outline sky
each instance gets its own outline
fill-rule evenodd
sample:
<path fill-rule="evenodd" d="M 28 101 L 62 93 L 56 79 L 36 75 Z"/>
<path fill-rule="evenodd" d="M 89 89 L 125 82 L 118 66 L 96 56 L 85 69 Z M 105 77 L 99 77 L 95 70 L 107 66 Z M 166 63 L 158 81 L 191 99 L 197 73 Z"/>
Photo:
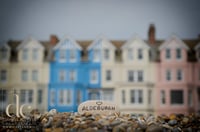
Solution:
<path fill-rule="evenodd" d="M 61 39 L 65 36 L 70 36 L 77 40 L 92 40 L 101 35 L 105 35 L 108 39 L 125 40 L 129 39 L 135 35 L 139 36 L 143 39 L 147 39 L 148 26 L 152 23 L 154 23 L 156 27 L 156 39 L 165 39 L 174 34 L 183 39 L 193 38 L 197 38 L 200 33 L 200 0 L 0 0 L 0 42 L 4 42 L 10 40 L 21 40 L 31 36 L 39 40 L 48 40 L 50 35 L 53 34 L 57 35 Z"/>

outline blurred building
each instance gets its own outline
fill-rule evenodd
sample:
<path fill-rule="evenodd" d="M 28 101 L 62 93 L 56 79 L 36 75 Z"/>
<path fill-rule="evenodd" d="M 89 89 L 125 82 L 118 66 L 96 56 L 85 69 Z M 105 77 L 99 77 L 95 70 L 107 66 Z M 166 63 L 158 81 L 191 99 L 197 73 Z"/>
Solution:
<path fill-rule="evenodd" d="M 141 114 L 160 114 L 200 112 L 200 38 L 189 40 L 182 40 L 174 35 L 165 40 L 156 40 L 156 27 L 151 23 L 148 32 L 148 40 L 143 40 L 137 35 L 127 41 L 121 40 L 109 40 L 104 36 L 100 36 L 93 41 L 76 41 L 68 36 L 59 41 L 55 35 L 52 35 L 49 42 L 40 42 L 31 38 L 27 38 L 22 42 L 10 41 L 0 47 L 0 78 L 1 96 L 0 101 L 2 110 L 9 101 L 8 95 L 13 95 L 9 91 L 20 94 L 21 103 L 27 103 L 31 104 L 36 108 L 47 110 L 54 108 L 61 112 L 68 111 L 76 111 L 79 104 L 86 100 L 96 100 L 100 99 L 115 102 L 119 107 L 121 112 Z"/>

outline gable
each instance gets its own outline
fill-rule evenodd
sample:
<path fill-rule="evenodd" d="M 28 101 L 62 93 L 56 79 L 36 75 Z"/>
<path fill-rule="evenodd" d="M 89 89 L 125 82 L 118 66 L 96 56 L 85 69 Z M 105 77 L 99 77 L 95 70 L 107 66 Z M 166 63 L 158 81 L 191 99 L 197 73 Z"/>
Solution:
<path fill-rule="evenodd" d="M 23 49 L 26 48 L 33 48 L 44 49 L 43 45 L 38 41 L 30 37 L 31 38 L 25 38 L 27 39 L 23 40 L 21 44 L 18 45 L 20 46 L 17 46 L 17 50 Z"/>
<path fill-rule="evenodd" d="M 122 47 L 122 49 L 134 48 L 139 49 L 137 48 L 145 49 L 149 49 L 150 48 L 148 44 L 143 41 L 142 39 L 137 36 L 134 37 L 126 42 Z"/>
<path fill-rule="evenodd" d="M 91 45 L 87 48 L 87 50 L 96 49 L 107 49 L 105 48 L 110 49 L 116 49 L 116 48 L 108 39 L 103 36 L 102 36 L 100 37 L 99 37 L 95 40 L 93 41 Z"/>
<path fill-rule="evenodd" d="M 74 40 L 73 39 L 69 37 L 66 37 L 60 41 L 53 49 L 55 50 L 60 49 L 75 49 L 82 50 L 81 46 Z"/>
<path fill-rule="evenodd" d="M 171 37 L 162 44 L 159 48 L 159 50 L 166 49 L 166 48 L 173 49 L 177 49 L 177 48 L 189 50 L 189 47 L 181 40 L 177 37 L 175 36 L 173 36 Z"/>

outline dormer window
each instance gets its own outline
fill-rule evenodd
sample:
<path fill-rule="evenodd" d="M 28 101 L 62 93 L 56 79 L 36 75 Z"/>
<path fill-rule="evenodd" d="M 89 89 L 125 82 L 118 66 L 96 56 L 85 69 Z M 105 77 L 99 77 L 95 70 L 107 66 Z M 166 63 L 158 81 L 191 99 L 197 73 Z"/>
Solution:
<path fill-rule="evenodd" d="M 59 60 L 62 61 L 66 61 L 66 51 L 64 50 L 60 50 L 59 53 L 60 53 L 59 56 Z"/>
<path fill-rule="evenodd" d="M 182 55 L 181 57 L 181 49 L 176 49 L 176 57 L 177 59 L 181 59 Z"/>
<path fill-rule="evenodd" d="M 100 61 L 100 50 L 98 49 L 94 49 L 93 54 L 93 61 L 97 62 Z"/>
<path fill-rule="evenodd" d="M 171 57 L 171 50 L 170 49 L 166 49 L 165 54 L 166 59 L 170 59 Z"/>
<path fill-rule="evenodd" d="M 74 62 L 76 59 L 76 54 L 75 50 L 70 50 L 69 53 L 69 60 L 70 62 Z"/>
<path fill-rule="evenodd" d="M 105 60 L 109 60 L 109 49 L 104 49 L 104 58 Z"/>
<path fill-rule="evenodd" d="M 28 59 L 28 48 L 27 50 L 26 48 L 22 50 L 22 59 L 25 61 L 29 60 Z"/>
<path fill-rule="evenodd" d="M 127 54 L 129 60 L 133 60 L 133 49 L 128 49 Z"/>
<path fill-rule="evenodd" d="M 2 61 L 7 60 L 8 54 L 8 50 L 4 47 L 3 46 L 0 50 L 0 60 Z"/>
<path fill-rule="evenodd" d="M 38 58 L 38 49 L 33 49 L 32 52 L 32 58 L 33 60 L 37 60 Z"/>
<path fill-rule="evenodd" d="M 138 58 L 139 60 L 143 59 L 143 50 L 142 49 L 138 49 Z"/>

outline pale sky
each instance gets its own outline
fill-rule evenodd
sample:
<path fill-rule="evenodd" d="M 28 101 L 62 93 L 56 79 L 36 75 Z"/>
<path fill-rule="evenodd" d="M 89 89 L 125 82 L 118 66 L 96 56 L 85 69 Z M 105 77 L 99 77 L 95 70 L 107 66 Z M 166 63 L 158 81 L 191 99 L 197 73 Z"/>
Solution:
<path fill-rule="evenodd" d="M 66 35 L 69 35 L 77 40 L 83 40 L 94 39 L 100 35 L 105 35 L 108 39 L 123 40 L 127 40 L 137 34 L 143 39 L 147 39 L 147 32 L 150 23 L 154 23 L 156 27 L 156 37 L 159 39 L 164 39 L 169 37 L 170 35 L 175 34 L 181 38 L 197 38 L 200 33 L 200 0 L 0 0 L 0 41 L 6 41 L 10 39 L 17 40 L 21 40 L 31 36 L 39 40 L 48 40 L 50 34 L 56 34 L 60 39 Z"/>

